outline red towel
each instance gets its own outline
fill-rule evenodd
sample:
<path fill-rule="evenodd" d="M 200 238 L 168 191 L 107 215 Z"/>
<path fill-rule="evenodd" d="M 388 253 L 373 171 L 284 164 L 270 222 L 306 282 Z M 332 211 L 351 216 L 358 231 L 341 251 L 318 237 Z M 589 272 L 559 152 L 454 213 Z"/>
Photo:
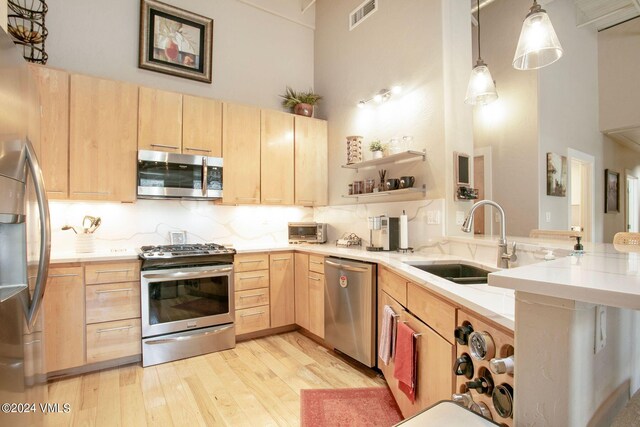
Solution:
<path fill-rule="evenodd" d="M 415 402 L 415 397 L 417 374 L 417 355 L 414 332 L 411 328 L 404 323 L 399 323 L 397 329 L 395 363 L 394 376 L 399 382 L 399 389 L 404 392 L 412 403 Z"/>

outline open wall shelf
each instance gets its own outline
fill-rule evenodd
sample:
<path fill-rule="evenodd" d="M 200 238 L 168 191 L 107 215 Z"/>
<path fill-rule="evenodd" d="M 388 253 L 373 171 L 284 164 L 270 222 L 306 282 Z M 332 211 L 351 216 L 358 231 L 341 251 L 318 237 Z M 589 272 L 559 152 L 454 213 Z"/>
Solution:
<path fill-rule="evenodd" d="M 395 190 L 383 191 L 368 193 L 349 195 L 342 195 L 343 198 L 354 199 L 357 201 L 370 199 L 374 199 L 378 197 L 387 196 L 394 196 L 405 195 L 415 193 L 421 193 L 426 194 L 426 184 L 421 187 L 415 187 Z"/>
<path fill-rule="evenodd" d="M 426 161 L 426 150 L 422 151 L 417 151 L 410 150 L 376 159 L 350 164 L 342 165 L 342 168 L 360 170 L 358 169 L 370 168 L 378 165 L 394 163 L 398 163 L 419 160 Z M 399 191 L 398 189 L 393 191 Z"/>

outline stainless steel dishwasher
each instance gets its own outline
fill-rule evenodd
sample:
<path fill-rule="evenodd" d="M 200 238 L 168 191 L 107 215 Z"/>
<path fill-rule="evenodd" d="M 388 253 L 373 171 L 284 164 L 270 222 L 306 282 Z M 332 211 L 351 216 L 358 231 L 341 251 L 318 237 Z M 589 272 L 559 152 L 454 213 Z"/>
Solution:
<path fill-rule="evenodd" d="M 376 265 L 372 264 L 330 257 L 325 260 L 325 342 L 337 350 L 370 367 L 375 366 L 376 353 L 375 349 L 376 337 L 375 314 L 376 290 Z"/>

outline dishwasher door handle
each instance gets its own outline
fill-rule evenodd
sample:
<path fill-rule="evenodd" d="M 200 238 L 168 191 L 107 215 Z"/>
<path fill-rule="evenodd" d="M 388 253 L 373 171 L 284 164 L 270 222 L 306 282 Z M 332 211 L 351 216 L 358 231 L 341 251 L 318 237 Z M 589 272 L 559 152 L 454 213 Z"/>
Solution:
<path fill-rule="evenodd" d="M 368 270 L 367 268 L 355 267 L 344 264 L 336 263 L 332 261 L 329 260 L 325 260 L 325 264 L 336 267 L 342 269 L 346 271 L 359 272 L 367 272 Z"/>

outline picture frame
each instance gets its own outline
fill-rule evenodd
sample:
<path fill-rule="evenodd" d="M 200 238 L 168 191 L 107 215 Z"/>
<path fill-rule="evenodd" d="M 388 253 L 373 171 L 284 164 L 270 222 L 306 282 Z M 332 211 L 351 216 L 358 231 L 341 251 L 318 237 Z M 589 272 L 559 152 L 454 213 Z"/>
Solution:
<path fill-rule="evenodd" d="M 139 68 L 208 83 L 212 83 L 213 25 L 213 19 L 196 14 L 177 7 L 154 0 L 141 0 L 139 54 Z"/>
<path fill-rule="evenodd" d="M 562 197 L 566 197 L 567 185 L 567 157 L 554 153 L 547 153 L 547 196 Z"/>
<path fill-rule="evenodd" d="M 610 213 L 619 212 L 619 189 L 620 191 L 619 173 L 612 171 L 608 169 L 605 169 L 605 202 L 604 213 Z"/>

